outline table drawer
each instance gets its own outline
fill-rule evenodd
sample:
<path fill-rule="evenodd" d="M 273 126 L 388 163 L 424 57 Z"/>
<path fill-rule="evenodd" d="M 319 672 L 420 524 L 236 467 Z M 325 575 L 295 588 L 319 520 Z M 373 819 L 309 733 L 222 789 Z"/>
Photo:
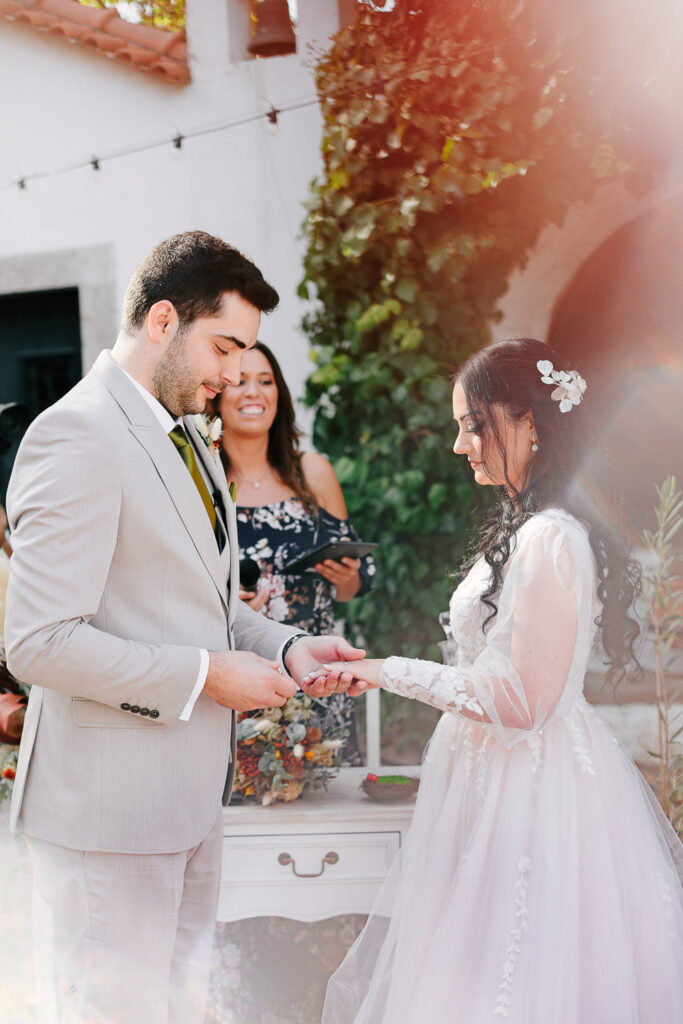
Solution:
<path fill-rule="evenodd" d="M 400 832 L 389 831 L 368 833 L 328 833 L 245 836 L 224 836 L 219 920 L 231 920 L 252 916 L 282 915 L 307 921 L 342 913 L 368 913 L 384 879 L 393 879 L 397 868 Z"/>
<path fill-rule="evenodd" d="M 369 880 L 382 881 L 388 873 L 399 849 L 399 832 L 394 832 L 365 833 L 284 834 L 268 836 L 225 836 L 223 846 L 223 881 L 229 884 L 296 884 L 303 881 L 315 881 L 315 876 L 326 881 Z"/>

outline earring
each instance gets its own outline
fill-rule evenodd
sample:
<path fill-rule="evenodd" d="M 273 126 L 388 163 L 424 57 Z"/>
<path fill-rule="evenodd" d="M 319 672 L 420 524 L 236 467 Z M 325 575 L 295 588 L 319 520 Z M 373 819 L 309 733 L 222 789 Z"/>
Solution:
<path fill-rule="evenodd" d="M 532 441 L 531 449 L 533 453 L 539 450 L 539 447 L 536 441 L 536 438 L 534 434 Z"/>

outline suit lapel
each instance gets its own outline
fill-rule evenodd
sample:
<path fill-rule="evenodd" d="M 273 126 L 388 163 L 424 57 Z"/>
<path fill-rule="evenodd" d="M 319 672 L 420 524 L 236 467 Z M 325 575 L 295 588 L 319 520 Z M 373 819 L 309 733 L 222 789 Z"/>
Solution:
<path fill-rule="evenodd" d="M 200 557 L 211 577 L 223 602 L 227 605 L 226 587 L 215 537 L 207 514 L 194 482 L 172 442 L 165 433 L 142 397 L 108 353 L 101 353 L 93 368 L 101 378 L 129 420 L 130 431 L 149 456 L 177 511 Z"/>

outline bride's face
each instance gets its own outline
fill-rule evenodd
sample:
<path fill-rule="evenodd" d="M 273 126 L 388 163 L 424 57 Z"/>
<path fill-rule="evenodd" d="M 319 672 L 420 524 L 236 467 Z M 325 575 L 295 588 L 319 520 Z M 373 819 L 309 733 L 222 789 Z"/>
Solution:
<path fill-rule="evenodd" d="M 454 447 L 455 454 L 466 455 L 474 474 L 475 481 L 481 485 L 504 485 L 514 493 L 522 489 L 527 469 L 532 457 L 531 445 L 534 437 L 533 422 L 530 413 L 516 423 L 508 417 L 502 407 L 494 406 L 484 409 L 470 409 L 462 385 L 456 381 L 453 391 L 453 410 L 458 432 Z M 500 437 L 500 447 L 490 428 L 491 416 L 496 416 L 496 423 Z"/>

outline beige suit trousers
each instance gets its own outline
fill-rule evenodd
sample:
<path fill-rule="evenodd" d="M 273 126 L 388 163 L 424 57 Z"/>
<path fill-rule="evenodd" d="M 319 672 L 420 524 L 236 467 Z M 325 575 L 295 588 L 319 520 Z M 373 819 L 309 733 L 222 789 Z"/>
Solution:
<path fill-rule="evenodd" d="M 34 875 L 34 943 L 39 1009 L 38 1024 L 203 1024 L 218 896 L 222 839 L 222 815 L 207 837 L 192 849 L 177 853 L 146 855 L 76 851 L 28 836 Z"/>

